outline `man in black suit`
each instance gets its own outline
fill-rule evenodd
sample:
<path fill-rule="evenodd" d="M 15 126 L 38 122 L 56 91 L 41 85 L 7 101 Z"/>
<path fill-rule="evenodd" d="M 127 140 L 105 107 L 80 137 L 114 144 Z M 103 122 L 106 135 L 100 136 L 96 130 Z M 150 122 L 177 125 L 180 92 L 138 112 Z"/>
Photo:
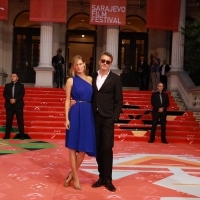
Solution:
<path fill-rule="evenodd" d="M 57 86 L 56 87 L 58 88 L 60 88 L 58 87 L 63 88 L 63 73 L 64 57 L 60 54 L 62 53 L 62 49 L 60 47 L 57 51 L 57 55 L 53 56 L 52 60 L 52 64 L 55 70 L 54 77 L 54 81 L 55 81 Z"/>
<path fill-rule="evenodd" d="M 150 69 L 148 63 L 144 58 L 144 56 L 140 56 L 140 61 L 138 69 L 138 71 L 140 74 L 140 90 L 148 90 L 148 85 L 149 77 Z"/>
<path fill-rule="evenodd" d="M 4 106 L 6 110 L 6 126 L 5 137 L 4 135 L 3 139 L 10 139 L 10 133 L 12 128 L 12 124 L 14 115 L 15 113 L 18 125 L 18 128 L 21 140 L 22 139 L 24 139 L 24 121 L 23 114 L 24 100 L 23 100 L 25 93 L 24 85 L 18 82 L 18 76 L 16 73 L 12 73 L 11 76 L 11 83 L 6 84 L 4 88 L 3 95 L 5 99 L 5 103 Z"/>
<path fill-rule="evenodd" d="M 167 78 L 166 73 L 169 72 L 170 68 L 170 67 L 167 63 L 165 58 L 163 61 L 163 65 L 161 65 L 159 69 L 160 73 L 160 81 L 163 83 L 164 87 L 163 91 L 166 91 L 167 89 Z"/>
<path fill-rule="evenodd" d="M 151 104 L 153 108 L 152 113 L 152 126 L 149 143 L 153 143 L 155 139 L 156 128 L 158 123 L 159 118 L 160 119 L 161 129 L 161 141 L 166 144 L 168 143 L 166 139 L 166 125 L 167 109 L 169 106 L 169 99 L 168 94 L 163 92 L 163 87 L 164 87 L 163 83 L 159 82 L 157 86 L 157 92 L 152 93 L 151 100 Z"/>
<path fill-rule="evenodd" d="M 93 81 L 92 86 L 93 84 L 93 98 L 92 103 L 95 119 L 96 138 L 97 146 L 96 144 L 97 150 L 97 154 L 96 158 L 98 166 L 99 178 L 97 182 L 92 185 L 93 189 L 99 187 L 103 185 L 109 190 L 114 192 L 116 189 L 112 183 L 112 178 L 113 156 L 113 151 L 112 149 L 114 145 L 114 122 L 118 120 L 123 104 L 123 100 L 121 79 L 119 75 L 114 74 L 110 69 L 113 60 L 113 56 L 108 52 L 103 52 L 100 57 L 99 62 L 100 69 L 92 75 Z"/>

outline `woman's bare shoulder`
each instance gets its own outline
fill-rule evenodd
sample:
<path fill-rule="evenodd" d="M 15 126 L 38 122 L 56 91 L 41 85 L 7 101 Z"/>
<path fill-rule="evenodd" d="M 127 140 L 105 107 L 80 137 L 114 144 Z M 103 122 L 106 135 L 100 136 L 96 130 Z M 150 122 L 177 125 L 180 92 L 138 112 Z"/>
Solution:
<path fill-rule="evenodd" d="M 67 83 L 73 82 L 73 78 L 71 77 L 67 78 L 66 84 Z"/>
<path fill-rule="evenodd" d="M 91 76 L 87 76 L 86 78 L 88 82 L 92 84 L 92 77 Z"/>

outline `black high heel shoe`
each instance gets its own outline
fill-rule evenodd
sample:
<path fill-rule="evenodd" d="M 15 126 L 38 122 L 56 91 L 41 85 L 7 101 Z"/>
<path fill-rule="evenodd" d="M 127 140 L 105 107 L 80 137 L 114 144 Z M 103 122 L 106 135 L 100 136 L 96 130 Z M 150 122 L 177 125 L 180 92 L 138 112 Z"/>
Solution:
<path fill-rule="evenodd" d="M 65 181 L 64 185 L 65 187 L 69 187 L 71 180 L 72 182 L 73 177 L 71 174 L 71 176 L 69 175 L 73 172 L 71 171 L 70 171 Z"/>

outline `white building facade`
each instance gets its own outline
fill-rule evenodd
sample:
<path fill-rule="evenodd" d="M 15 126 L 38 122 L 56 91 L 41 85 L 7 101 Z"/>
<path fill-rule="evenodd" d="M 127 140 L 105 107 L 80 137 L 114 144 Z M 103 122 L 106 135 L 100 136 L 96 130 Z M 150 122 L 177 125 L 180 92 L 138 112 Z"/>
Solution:
<path fill-rule="evenodd" d="M 0 84 L 3 85 L 10 80 L 10 76 L 12 72 L 18 72 L 21 82 L 29 85 L 43 87 L 54 87 L 53 80 L 53 76 L 54 70 L 51 63 L 51 59 L 55 55 L 58 48 L 62 48 L 62 54 L 66 60 L 65 71 L 66 76 L 73 56 L 79 54 L 85 58 L 88 68 L 88 73 L 91 66 L 93 71 L 98 70 L 98 60 L 102 51 L 108 51 L 112 53 L 114 58 L 111 70 L 122 76 L 123 87 L 139 87 L 139 77 L 137 70 L 140 56 L 143 54 L 148 61 L 151 54 L 158 51 L 158 57 L 162 60 L 166 59 L 171 66 L 171 71 L 168 77 L 168 89 L 179 91 L 183 96 L 184 101 L 189 102 L 187 108 L 195 109 L 200 107 L 200 102 L 194 102 L 194 96 L 199 94 L 199 88 L 195 86 L 191 80 L 183 70 L 184 52 L 184 36 L 181 32 L 181 28 L 184 27 L 186 17 L 193 18 L 200 10 L 198 1 L 181 0 L 181 9 L 179 23 L 179 30 L 176 32 L 152 29 L 146 29 L 146 12 L 147 6 L 145 0 L 127 0 L 126 15 L 126 26 L 90 25 L 90 0 L 67 0 L 67 16 L 66 23 L 41 22 L 32 22 L 29 20 L 30 10 L 30 0 L 9 0 L 8 4 L 8 20 L 0 21 Z"/>

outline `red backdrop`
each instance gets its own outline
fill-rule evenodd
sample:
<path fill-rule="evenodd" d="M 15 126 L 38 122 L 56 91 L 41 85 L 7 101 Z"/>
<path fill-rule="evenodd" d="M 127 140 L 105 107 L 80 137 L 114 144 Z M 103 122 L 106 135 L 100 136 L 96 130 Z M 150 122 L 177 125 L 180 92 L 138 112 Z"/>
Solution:
<path fill-rule="evenodd" d="M 8 0 L 0 0 L 0 20 L 7 20 L 8 18 Z"/>
<path fill-rule="evenodd" d="M 168 30 L 173 31 L 177 31 L 178 29 L 179 24 L 180 12 L 181 0 L 147 0 L 147 8 L 146 27 L 148 28 L 155 29 Z"/>
<path fill-rule="evenodd" d="M 50 22 L 61 22 L 65 23 L 66 21 L 66 14 L 67 4 L 67 0 L 30 0 L 30 21 Z"/>
<path fill-rule="evenodd" d="M 126 0 L 91 0 L 90 3 L 90 24 L 101 25 L 112 25 L 121 26 L 126 25 Z"/>

